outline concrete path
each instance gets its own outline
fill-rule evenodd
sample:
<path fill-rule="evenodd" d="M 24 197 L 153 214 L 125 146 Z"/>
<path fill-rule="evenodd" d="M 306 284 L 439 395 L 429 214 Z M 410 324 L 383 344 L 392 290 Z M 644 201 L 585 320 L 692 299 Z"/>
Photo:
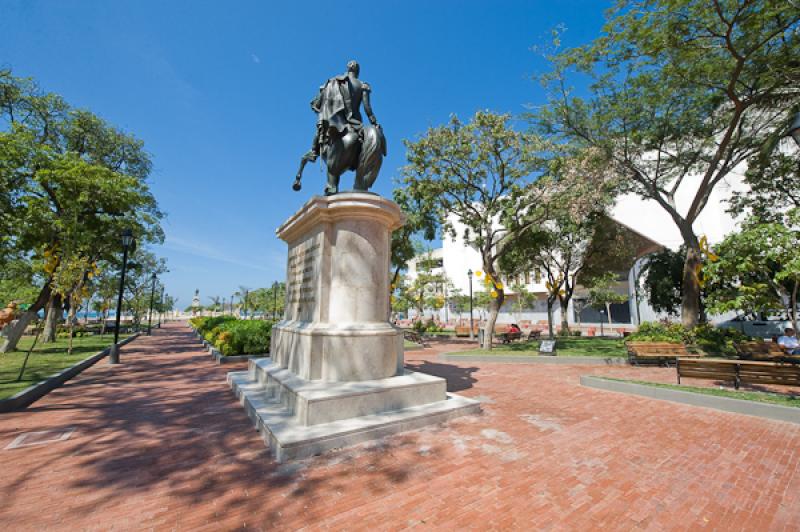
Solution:
<path fill-rule="evenodd" d="M 442 529 L 615 529 L 798 530 L 800 526 L 800 426 L 584 388 L 577 383 L 582 373 L 668 380 L 675 370 L 450 362 L 437 361 L 436 353 L 454 349 L 446 344 L 406 354 L 409 368 L 447 377 L 450 390 L 483 400 L 484 414 L 295 463 L 277 465 L 271 458 L 225 384 L 225 373 L 232 368 L 216 366 L 182 326 L 172 325 L 124 348 L 121 366 L 111 367 L 103 361 L 22 412 L 0 415 L 0 522 L 5 530 L 76 529 L 279 529 L 314 528 L 392 530 L 416 525 Z"/>

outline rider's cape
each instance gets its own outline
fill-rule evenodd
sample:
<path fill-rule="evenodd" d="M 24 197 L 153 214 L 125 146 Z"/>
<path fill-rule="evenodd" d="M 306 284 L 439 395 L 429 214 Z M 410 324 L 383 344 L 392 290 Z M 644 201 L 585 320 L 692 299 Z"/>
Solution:
<path fill-rule="evenodd" d="M 349 80 L 345 74 L 330 79 L 322 86 L 318 95 L 312 102 L 311 107 L 319 114 L 318 119 L 324 129 L 335 128 L 340 134 L 350 127 L 359 125 L 348 119 L 352 116 Z"/>

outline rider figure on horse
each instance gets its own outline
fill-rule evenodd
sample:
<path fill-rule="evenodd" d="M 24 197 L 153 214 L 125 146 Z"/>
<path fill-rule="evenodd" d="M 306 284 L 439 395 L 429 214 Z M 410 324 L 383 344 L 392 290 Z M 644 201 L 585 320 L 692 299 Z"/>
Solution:
<path fill-rule="evenodd" d="M 300 167 L 296 177 L 294 189 L 299 191 L 302 172 L 307 162 L 314 162 L 321 154 L 328 165 L 328 183 L 324 192 L 329 195 L 337 193 L 339 177 L 345 169 L 358 170 L 360 161 L 358 155 L 359 148 L 365 145 L 365 130 L 360 109 L 363 103 L 364 110 L 372 126 L 380 132 L 380 127 L 373 113 L 370 102 L 370 85 L 358 79 L 360 68 L 356 61 L 350 61 L 347 65 L 347 73 L 329 79 L 321 86 L 318 94 L 311 102 L 311 108 L 317 115 L 316 131 L 311 148 L 302 158 Z M 343 162 L 346 168 L 332 168 L 336 162 Z M 385 140 L 381 151 L 385 154 Z M 357 180 L 356 189 L 360 189 Z M 380 136 L 381 142 L 383 137 L 381 132 Z"/>

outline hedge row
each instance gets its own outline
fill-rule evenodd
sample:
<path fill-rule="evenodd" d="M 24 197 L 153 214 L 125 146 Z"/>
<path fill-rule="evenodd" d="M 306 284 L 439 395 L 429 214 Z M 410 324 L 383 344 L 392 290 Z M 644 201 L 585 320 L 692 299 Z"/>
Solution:
<path fill-rule="evenodd" d="M 628 337 L 626 341 L 646 341 L 680 343 L 695 347 L 703 352 L 712 354 L 733 355 L 737 354 L 732 344 L 753 339 L 738 330 L 729 328 L 718 328 L 708 324 L 697 325 L 691 329 L 686 329 L 680 324 L 665 324 L 653 322 L 646 322 L 639 325 L 638 331 Z"/>
<path fill-rule="evenodd" d="M 249 354 L 258 354 L 268 352 L 270 344 L 272 322 L 257 320 L 240 320 L 231 316 L 221 316 L 217 317 L 199 317 L 193 318 L 189 321 L 205 339 L 225 356 Z"/>

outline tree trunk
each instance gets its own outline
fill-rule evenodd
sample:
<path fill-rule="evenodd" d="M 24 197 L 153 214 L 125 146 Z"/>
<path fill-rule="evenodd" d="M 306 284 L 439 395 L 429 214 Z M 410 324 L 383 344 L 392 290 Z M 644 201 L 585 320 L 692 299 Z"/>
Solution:
<path fill-rule="evenodd" d="M 687 252 L 684 264 L 682 280 L 682 305 L 681 309 L 682 321 L 683 326 L 688 329 L 697 325 L 700 317 L 700 286 L 697 272 L 698 268 L 701 264 L 701 251 L 696 243 L 694 246 L 687 246 Z"/>
<path fill-rule="evenodd" d="M 607 315 L 608 323 L 611 326 L 613 324 L 611 312 L 611 304 L 608 302 L 606 302 L 605 305 L 607 311 Z"/>
<path fill-rule="evenodd" d="M 76 308 L 71 305 L 68 314 L 69 333 L 68 346 L 68 354 L 71 355 L 73 350 L 73 346 L 74 326 L 76 319 L 77 308 Z"/>
<path fill-rule="evenodd" d="M 17 344 L 19 340 L 22 336 L 26 328 L 48 301 L 51 295 L 50 280 L 49 278 L 45 285 L 40 291 L 35 302 L 31 305 L 27 311 L 22 314 L 18 320 L 14 323 L 7 325 L 4 331 L 6 334 L 5 342 L 0 347 L 0 353 L 6 353 L 16 350 Z"/>
<path fill-rule="evenodd" d="M 487 322 L 485 323 L 484 334 L 482 349 L 492 350 L 492 346 L 493 334 L 499 311 L 503 303 L 504 297 L 503 290 L 497 290 L 498 295 L 490 303 L 490 310 Z"/>
<path fill-rule="evenodd" d="M 554 338 L 553 313 L 553 308 L 554 300 L 548 297 L 547 300 L 547 311 L 548 329 L 549 337 L 550 339 Z"/>
<path fill-rule="evenodd" d="M 565 334 L 569 332 L 568 314 L 568 310 L 569 300 L 564 298 L 565 299 L 559 299 L 561 314 L 561 333 Z"/>
<path fill-rule="evenodd" d="M 61 297 L 56 294 L 52 295 L 48 304 L 45 319 L 45 323 L 43 332 L 42 343 L 52 343 L 56 341 L 57 328 L 63 313 L 63 307 Z"/>
<path fill-rule="evenodd" d="M 795 331 L 798 331 L 797 324 L 797 299 L 798 289 L 800 281 L 796 280 L 793 284 L 793 287 L 791 295 L 791 308 L 790 317 L 792 322 L 792 326 Z"/>

